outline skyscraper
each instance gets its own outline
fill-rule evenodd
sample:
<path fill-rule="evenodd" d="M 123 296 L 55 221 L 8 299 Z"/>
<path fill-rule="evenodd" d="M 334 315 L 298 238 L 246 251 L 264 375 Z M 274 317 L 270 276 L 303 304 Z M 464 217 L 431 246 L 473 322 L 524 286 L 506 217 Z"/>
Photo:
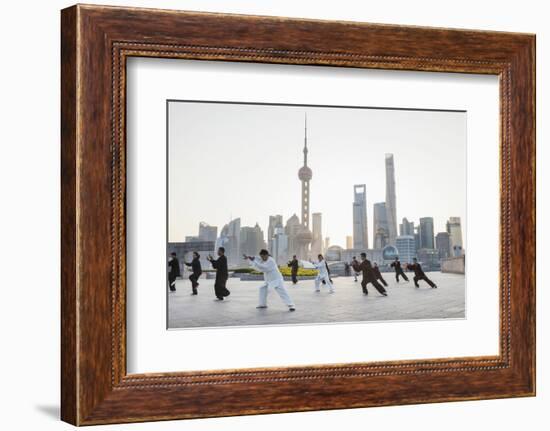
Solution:
<path fill-rule="evenodd" d="M 263 232 L 259 225 L 257 224 L 253 227 L 247 226 L 241 227 L 240 232 L 240 253 L 254 256 L 258 254 L 261 249 L 265 248 L 265 244 Z"/>
<path fill-rule="evenodd" d="M 386 154 L 385 157 L 386 179 L 386 198 L 385 202 L 387 217 L 389 239 L 389 243 L 394 246 L 397 235 L 396 202 L 395 178 L 395 174 L 393 154 Z"/>
<path fill-rule="evenodd" d="M 366 184 L 354 185 L 353 219 L 353 244 L 355 249 L 362 249 L 366 250 L 368 247 L 368 237 L 367 214 L 366 207 L 367 209 L 366 188 Z"/>
<path fill-rule="evenodd" d="M 312 214 L 312 235 L 313 235 L 311 247 L 311 255 L 315 258 L 319 254 L 321 254 L 323 250 L 322 227 L 322 214 L 317 212 Z"/>
<path fill-rule="evenodd" d="M 198 235 L 199 240 L 204 241 L 214 241 L 215 243 L 217 236 L 217 227 L 215 226 L 211 226 L 208 224 L 204 222 L 200 222 L 199 227 L 199 237 Z"/>
<path fill-rule="evenodd" d="M 274 216 L 269 216 L 269 222 L 267 236 L 268 249 L 273 255 L 273 249 L 272 251 L 273 243 L 273 238 L 275 234 L 275 229 L 278 227 L 283 227 L 283 220 L 282 215 L 272 215 Z"/>
<path fill-rule="evenodd" d="M 282 227 L 275 227 L 272 240 L 272 248 L 270 252 L 276 261 L 278 265 L 285 265 L 290 257 L 289 254 L 289 238 Z"/>
<path fill-rule="evenodd" d="M 376 249 L 381 249 L 388 245 L 389 236 L 387 219 L 386 206 L 384 201 L 379 203 L 375 203 L 373 207 L 373 231 L 374 243 L 373 247 Z"/>
<path fill-rule="evenodd" d="M 224 247 L 226 251 L 226 255 L 228 260 L 228 264 L 234 266 L 242 263 L 242 258 L 240 252 L 240 232 L 241 222 L 240 218 L 232 220 L 221 229 L 220 236 L 216 242 L 216 247 Z"/>
<path fill-rule="evenodd" d="M 346 249 L 353 249 L 353 237 L 351 236 L 346 236 Z"/>
<path fill-rule="evenodd" d="M 450 237 L 451 246 L 451 250 L 455 250 L 459 249 L 462 250 L 463 245 L 462 241 L 461 222 L 460 217 L 450 217 L 446 224 L 447 232 L 449 233 Z"/>
<path fill-rule="evenodd" d="M 440 260 L 451 256 L 451 249 L 450 236 L 448 232 L 438 232 L 435 239 L 436 245 L 436 249 L 438 250 Z"/>
<path fill-rule="evenodd" d="M 396 238 L 396 248 L 397 248 L 400 260 L 404 263 L 408 262 L 412 262 L 413 258 L 416 257 L 416 252 L 415 239 L 413 235 L 401 235 Z"/>
<path fill-rule="evenodd" d="M 296 245 L 298 258 L 305 259 L 309 256 L 309 247 L 312 241 L 312 234 L 310 230 L 310 221 L 309 217 L 310 211 L 310 181 L 312 178 L 312 170 L 307 164 L 307 157 L 308 153 L 307 142 L 307 117 L 306 115 L 304 126 L 303 166 L 298 170 L 298 176 L 301 182 L 301 220 L 300 227 L 293 238 Z"/>
<path fill-rule="evenodd" d="M 420 248 L 425 249 L 434 249 L 434 222 L 432 217 L 424 217 L 419 220 Z"/>
<path fill-rule="evenodd" d="M 402 222 L 399 227 L 399 233 L 401 236 L 406 235 L 412 235 L 414 236 L 415 229 L 414 224 L 414 222 L 409 222 L 407 218 L 406 217 L 402 219 Z"/>

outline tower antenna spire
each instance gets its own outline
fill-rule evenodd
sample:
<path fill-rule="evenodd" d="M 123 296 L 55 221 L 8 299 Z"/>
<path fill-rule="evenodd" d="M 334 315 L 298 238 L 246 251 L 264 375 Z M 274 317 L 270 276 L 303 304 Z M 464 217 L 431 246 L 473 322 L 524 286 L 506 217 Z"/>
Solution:
<path fill-rule="evenodd" d="M 304 147 L 303 151 L 304 155 L 304 166 L 307 166 L 307 155 L 308 151 L 307 144 L 307 113 L 304 113 Z"/>

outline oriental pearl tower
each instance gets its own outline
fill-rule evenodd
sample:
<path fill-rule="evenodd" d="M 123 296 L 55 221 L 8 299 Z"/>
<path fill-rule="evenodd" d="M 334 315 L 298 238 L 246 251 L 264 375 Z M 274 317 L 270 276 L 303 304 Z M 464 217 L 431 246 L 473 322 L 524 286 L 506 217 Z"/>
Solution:
<path fill-rule="evenodd" d="M 307 142 L 307 115 L 306 113 L 304 128 L 304 149 L 303 147 L 304 163 L 298 172 L 298 177 L 301 182 L 301 228 L 296 237 L 298 245 L 298 253 L 300 257 L 304 259 L 308 257 L 309 247 L 313 238 L 310 228 L 310 181 L 312 178 L 312 170 L 307 164 L 307 157 L 308 153 Z"/>

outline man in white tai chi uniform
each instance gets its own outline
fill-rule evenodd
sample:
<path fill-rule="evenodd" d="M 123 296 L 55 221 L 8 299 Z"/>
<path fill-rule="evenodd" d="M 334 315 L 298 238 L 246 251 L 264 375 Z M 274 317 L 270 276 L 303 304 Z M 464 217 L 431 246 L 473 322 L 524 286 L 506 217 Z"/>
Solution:
<path fill-rule="evenodd" d="M 259 289 L 259 304 L 256 308 L 262 309 L 267 308 L 267 302 L 268 288 L 274 288 L 282 300 L 288 307 L 291 312 L 295 311 L 295 307 L 284 285 L 284 279 L 274 259 L 269 254 L 267 250 L 263 249 L 259 252 L 259 257 L 243 255 L 245 259 L 249 259 L 253 268 L 264 273 L 264 284 L 261 285 Z"/>
<path fill-rule="evenodd" d="M 315 280 L 315 291 L 320 293 L 320 286 L 323 280 L 325 285 L 329 288 L 329 293 L 334 293 L 334 287 L 330 279 L 328 271 L 328 266 L 326 262 L 321 254 L 319 254 L 318 257 L 319 260 L 318 263 L 312 263 L 317 268 L 319 272 Z"/>

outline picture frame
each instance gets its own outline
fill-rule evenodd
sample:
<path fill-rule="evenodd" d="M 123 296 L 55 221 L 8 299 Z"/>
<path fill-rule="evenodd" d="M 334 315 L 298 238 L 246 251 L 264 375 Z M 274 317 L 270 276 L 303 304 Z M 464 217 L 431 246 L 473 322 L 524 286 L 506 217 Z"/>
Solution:
<path fill-rule="evenodd" d="M 340 22 L 84 5 L 76 5 L 61 11 L 61 419 L 75 425 L 84 425 L 333 409 L 529 396 L 535 396 L 535 35 L 525 34 Z M 495 220 L 500 226 L 500 354 L 486 357 L 473 356 L 432 359 L 263 368 L 132 374 L 126 372 L 126 87 L 126 60 L 135 57 L 144 57 L 262 63 L 498 75 L 500 88 L 500 220 Z"/>

